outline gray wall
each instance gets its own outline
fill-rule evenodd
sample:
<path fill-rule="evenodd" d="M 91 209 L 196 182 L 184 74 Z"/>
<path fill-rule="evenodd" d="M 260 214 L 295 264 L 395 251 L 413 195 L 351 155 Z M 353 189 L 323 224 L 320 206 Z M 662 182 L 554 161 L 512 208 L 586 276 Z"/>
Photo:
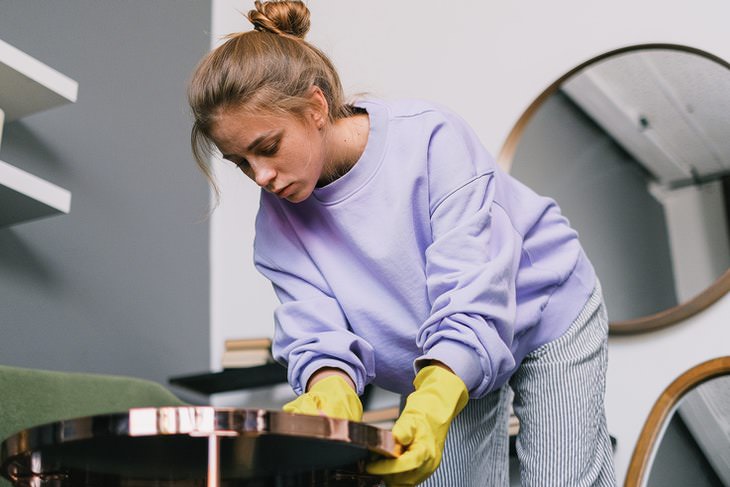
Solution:
<path fill-rule="evenodd" d="M 71 213 L 0 229 L 0 364 L 61 370 L 122 374 L 166 382 L 168 377 L 209 368 L 209 306 L 208 225 L 203 219 L 208 207 L 208 188 L 190 156 L 189 124 L 184 85 L 196 63 L 209 48 L 210 2 L 199 0 L 85 0 L 23 1 L 0 1 L 0 38 L 79 82 L 79 102 L 49 110 L 6 125 L 0 159 L 72 191 Z"/>
<path fill-rule="evenodd" d="M 558 92 L 547 100 L 526 127 L 514 158 L 511 173 L 539 193 L 552 197 L 558 202 L 564 214 L 579 233 L 581 241 L 601 280 L 610 319 L 616 321 L 649 315 L 677 304 L 668 244 L 669 240 L 662 207 L 647 191 L 645 177 L 636 161 L 624 151 L 599 127 L 562 93 Z"/>

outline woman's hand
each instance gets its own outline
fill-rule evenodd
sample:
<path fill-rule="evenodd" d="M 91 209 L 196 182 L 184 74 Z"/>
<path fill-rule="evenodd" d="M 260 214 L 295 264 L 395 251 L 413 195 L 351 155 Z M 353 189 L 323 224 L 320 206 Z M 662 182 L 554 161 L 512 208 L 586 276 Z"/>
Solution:
<path fill-rule="evenodd" d="M 433 473 L 440 463 L 448 429 L 454 417 L 461 411 L 468 401 L 468 391 L 463 381 L 446 367 L 438 365 L 430 365 L 420 370 L 414 381 L 415 391 L 408 396 L 405 407 L 392 429 L 393 436 L 405 449 L 404 453 L 396 459 L 380 460 L 367 465 L 366 469 L 369 473 L 383 477 L 388 486 L 412 486 L 423 481 Z"/>
<path fill-rule="evenodd" d="M 308 391 L 282 407 L 284 412 L 320 416 L 325 416 L 353 421 L 361 421 L 363 412 L 362 404 L 355 390 L 354 383 L 344 372 L 338 371 L 321 370 L 309 380 Z"/>

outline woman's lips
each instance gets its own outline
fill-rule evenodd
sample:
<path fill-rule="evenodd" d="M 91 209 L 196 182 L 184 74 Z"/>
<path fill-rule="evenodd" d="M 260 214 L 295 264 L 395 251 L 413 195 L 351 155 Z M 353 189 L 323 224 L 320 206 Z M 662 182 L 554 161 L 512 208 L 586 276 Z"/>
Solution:
<path fill-rule="evenodd" d="M 291 190 L 292 184 L 289 184 L 281 189 L 281 190 L 275 192 L 276 195 L 281 198 L 285 198 L 290 195 L 288 194 Z"/>

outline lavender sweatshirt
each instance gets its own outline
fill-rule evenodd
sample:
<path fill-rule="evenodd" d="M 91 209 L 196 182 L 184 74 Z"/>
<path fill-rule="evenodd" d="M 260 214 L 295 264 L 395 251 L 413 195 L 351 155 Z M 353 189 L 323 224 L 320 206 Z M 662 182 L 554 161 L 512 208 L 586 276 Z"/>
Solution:
<path fill-rule="evenodd" d="M 595 285 L 594 271 L 577 238 L 553 200 L 540 196 L 500 170 L 465 121 L 447 110 L 424 102 L 367 100 L 357 104 L 368 111 L 371 131 L 363 155 L 349 172 L 297 205 L 262 191 L 256 226 L 254 257 L 258 270 L 271 281 L 281 303 L 275 312 L 274 358 L 287 365 L 289 382 L 297 393 L 302 393 L 310 376 L 321 367 L 339 367 L 351 376 L 360 392 L 370 382 L 399 393 L 409 393 L 420 360 L 435 359 L 446 364 L 465 381 L 472 397 L 480 397 L 505 383 L 527 353 L 561 335 L 581 311 Z"/>

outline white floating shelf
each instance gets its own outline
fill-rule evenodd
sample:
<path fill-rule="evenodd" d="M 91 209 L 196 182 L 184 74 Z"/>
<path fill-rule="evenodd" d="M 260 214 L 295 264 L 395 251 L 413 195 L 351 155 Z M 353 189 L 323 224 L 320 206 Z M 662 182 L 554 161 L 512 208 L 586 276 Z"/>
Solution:
<path fill-rule="evenodd" d="M 5 121 L 9 122 L 19 118 L 63 104 L 76 102 L 78 90 L 77 82 L 0 39 L 0 106 L 5 112 Z"/>
<path fill-rule="evenodd" d="M 48 216 L 59 214 L 67 214 L 70 210 L 71 196 L 70 192 L 49 182 L 30 174 L 0 160 L 0 228 Z"/>

